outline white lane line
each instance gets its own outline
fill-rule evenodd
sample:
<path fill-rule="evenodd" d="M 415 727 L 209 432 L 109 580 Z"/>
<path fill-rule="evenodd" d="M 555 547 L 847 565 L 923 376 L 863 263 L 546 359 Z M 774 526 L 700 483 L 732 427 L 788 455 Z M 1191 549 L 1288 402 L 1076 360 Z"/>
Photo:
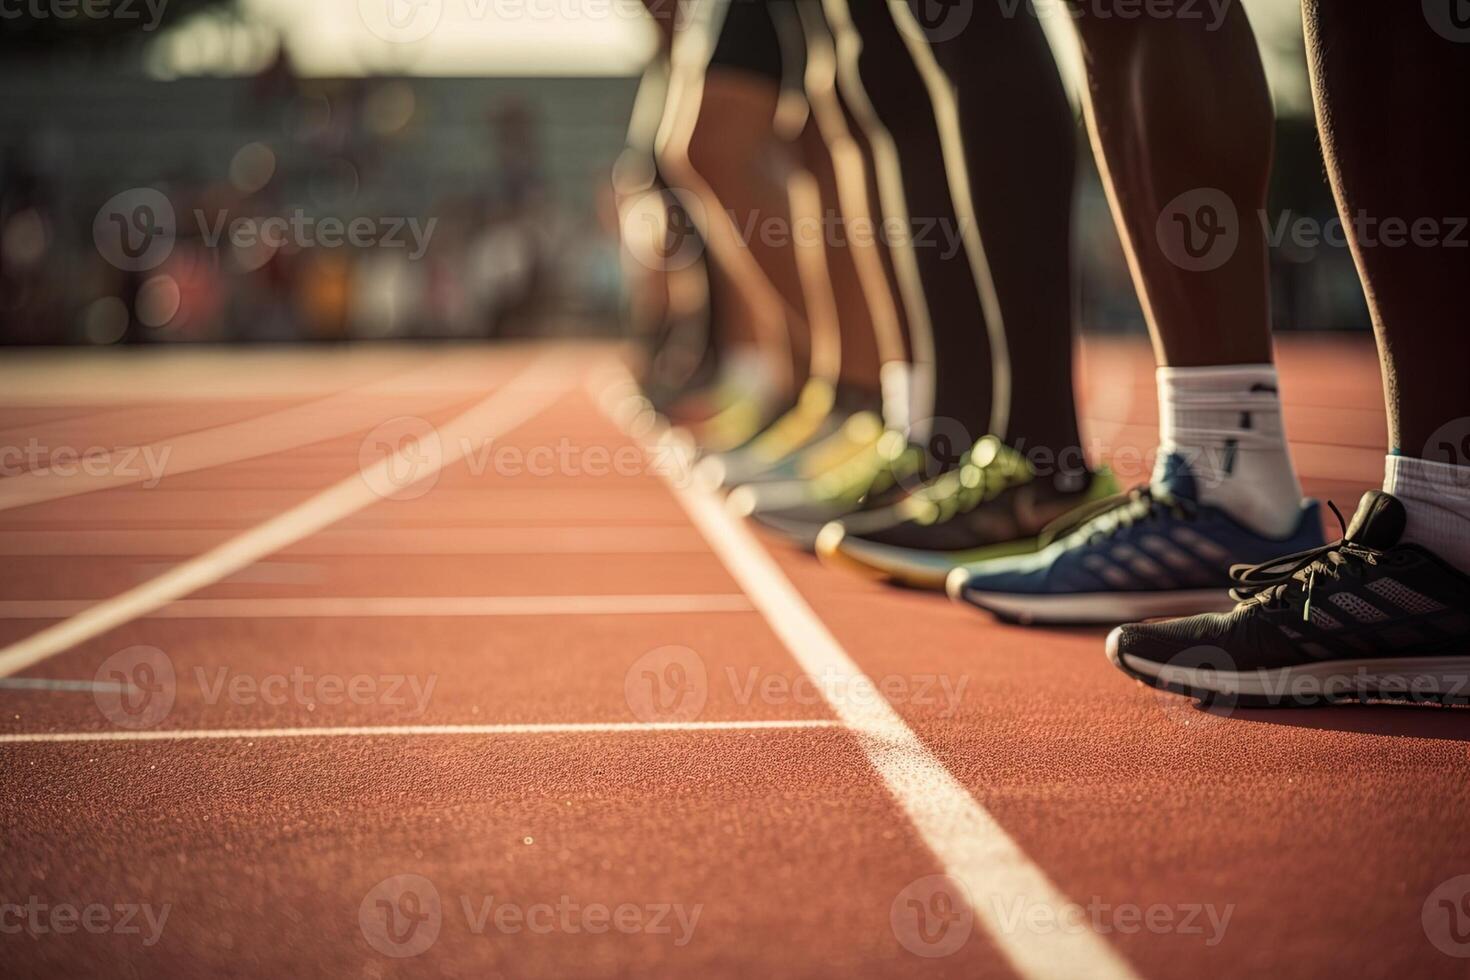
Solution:
<path fill-rule="evenodd" d="M 426 725 L 304 728 L 113 731 L 0 734 L 0 744 L 125 742 L 289 738 L 400 737 L 440 736 L 515 736 L 557 734 L 626 734 L 672 732 L 743 732 L 754 731 L 828 729 L 841 727 L 838 721 L 827 719 L 805 720 L 731 721 L 644 723 L 574 723 L 475 725 Z"/>
<path fill-rule="evenodd" d="M 571 616 L 746 612 L 754 609 L 746 595 L 641 595 L 626 595 L 410 597 L 343 597 L 180 599 L 142 614 L 137 618 L 172 619 L 357 618 Z M 59 619 L 85 612 L 94 600 L 0 600 L 0 619 Z"/>
<path fill-rule="evenodd" d="M 708 554 L 707 544 L 685 521 L 676 525 L 556 527 L 442 528 L 365 530 L 344 528 L 331 528 L 288 549 L 283 556 L 523 555 L 546 554 Z M 0 555 L 34 557 L 156 557 L 176 555 L 194 556 L 230 534 L 228 530 L 188 529 L 133 530 L 17 530 L 0 533 Z"/>
<path fill-rule="evenodd" d="M 721 500 L 706 491 L 670 484 L 674 495 L 802 669 L 809 675 L 839 719 L 853 731 L 865 754 L 922 838 L 950 875 L 966 887 L 975 917 L 1021 977 L 1069 980 L 1082 976 L 1120 980 L 1137 976 L 1119 954 L 1096 933 L 1088 930 L 1034 930 L 1008 919 L 1016 908 L 1046 907 L 1061 922 L 1074 905 L 986 810 L 925 746 L 885 698 L 864 696 L 881 688 L 859 668 L 747 528 L 727 511 Z"/>
<path fill-rule="evenodd" d="M 119 405 L 128 403 L 171 404 L 196 399 L 209 401 L 287 399 L 325 395 L 353 386 L 382 383 L 384 394 L 416 395 L 455 390 L 467 400 L 484 391 L 485 380 L 506 366 L 508 352 L 516 359 L 524 356 L 526 345 L 486 347 L 471 343 L 412 348 L 294 349 L 287 357 L 276 351 L 220 350 L 79 351 L 11 352 L 0 364 L 0 391 L 4 407 Z M 407 367 L 410 371 L 448 361 L 446 372 L 431 383 L 393 376 Z"/>
<path fill-rule="evenodd" d="M 383 499 L 374 487 L 396 487 L 401 490 L 421 482 L 464 457 L 467 448 L 497 437 L 530 419 L 554 402 L 566 389 L 549 387 L 560 374 L 558 361 L 550 356 L 539 359 L 500 389 L 438 429 L 442 450 L 436 454 L 422 454 L 406 445 L 295 506 L 152 579 L 0 650 L 0 677 L 13 675 L 47 658 L 213 584 L 267 556 Z"/>
<path fill-rule="evenodd" d="M 38 678 L 0 678 L 0 690 L 32 690 L 91 693 L 104 692 L 118 693 L 136 690 L 133 686 L 115 683 L 80 680 L 62 680 Z"/>
<path fill-rule="evenodd" d="M 0 480 L 0 511 L 104 490 L 143 484 L 150 487 L 165 478 L 281 453 L 367 430 L 386 420 L 382 400 L 391 384 L 416 378 L 428 383 L 455 367 L 448 356 L 443 361 L 306 402 L 238 421 L 166 436 L 148 445 L 123 447 L 120 452 L 104 453 L 87 464 L 59 472 L 43 467 Z M 431 412 L 464 398 L 463 392 L 439 391 L 414 404 L 416 413 Z"/>

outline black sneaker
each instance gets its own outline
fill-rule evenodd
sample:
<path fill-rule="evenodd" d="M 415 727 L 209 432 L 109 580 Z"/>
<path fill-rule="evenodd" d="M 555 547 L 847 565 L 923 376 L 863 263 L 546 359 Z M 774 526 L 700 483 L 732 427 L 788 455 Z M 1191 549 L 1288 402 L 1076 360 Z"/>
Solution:
<path fill-rule="evenodd" d="M 1026 458 L 988 435 L 961 459 L 958 469 L 929 484 L 887 511 L 836 521 L 824 528 L 817 541 L 817 556 L 830 565 L 913 588 L 943 590 L 950 572 L 956 567 L 1004 557 L 1033 553 L 1041 546 L 1040 532 L 1079 507 L 1115 495 L 1119 489 L 1109 473 L 1081 474 L 1082 489 L 1065 493 L 1043 484 Z"/>
<path fill-rule="evenodd" d="M 1373 491 L 1366 494 L 1342 542 L 1261 565 L 1232 568 L 1238 607 L 1231 613 L 1120 627 L 1107 638 L 1107 654 L 1116 666 L 1148 685 L 1213 702 L 1258 707 L 1378 700 L 1470 703 L 1470 578 L 1420 545 L 1400 543 L 1407 519 L 1403 503 L 1385 492 Z"/>

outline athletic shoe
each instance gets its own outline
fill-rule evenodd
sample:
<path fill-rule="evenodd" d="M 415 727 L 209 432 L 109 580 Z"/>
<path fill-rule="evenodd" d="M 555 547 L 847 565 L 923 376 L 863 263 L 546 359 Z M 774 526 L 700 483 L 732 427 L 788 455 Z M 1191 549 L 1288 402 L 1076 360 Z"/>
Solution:
<path fill-rule="evenodd" d="M 751 518 L 811 551 L 822 528 L 830 522 L 866 510 L 882 510 L 908 495 L 909 487 L 915 485 L 927 459 L 923 448 L 907 443 L 902 433 L 886 432 L 872 447 L 815 479 L 787 484 L 745 486 L 734 491 L 726 501 L 733 513 Z"/>
<path fill-rule="evenodd" d="M 1034 555 L 992 561 L 955 569 L 946 584 L 952 597 L 974 604 L 1010 622 L 1059 624 L 1115 623 L 1230 608 L 1231 565 L 1260 563 L 1286 551 L 1320 547 L 1323 542 L 1319 504 L 1306 501 L 1297 530 L 1288 539 L 1269 539 L 1242 525 L 1221 509 L 1197 502 L 1194 478 L 1183 460 L 1176 457 L 1168 461 L 1165 478 L 1157 484 L 1084 509 L 1045 536 L 1052 541 Z"/>
<path fill-rule="evenodd" d="M 841 393 L 830 383 L 812 378 L 804 387 L 794 408 L 779 418 L 745 446 L 731 452 L 707 456 L 699 463 L 695 475 L 701 486 L 712 489 L 738 485 L 763 478 L 767 473 L 779 470 L 784 462 L 794 459 L 801 451 L 838 433 L 862 398 L 849 393 Z M 850 410 L 840 412 L 839 406 Z"/>
<path fill-rule="evenodd" d="M 961 565 L 1034 552 L 1040 547 L 1040 534 L 1048 526 L 1079 507 L 1114 495 L 1119 491 L 1110 474 L 1095 474 L 1083 492 L 1066 494 L 1044 493 L 1028 460 L 989 435 L 961 459 L 960 466 L 886 511 L 831 523 L 822 530 L 816 542 L 817 554 L 827 563 L 908 587 L 943 590 L 950 571 Z"/>
<path fill-rule="evenodd" d="M 1160 623 L 1119 627 L 1107 639 L 1107 654 L 1116 666 L 1148 685 L 1203 699 L 1252 706 L 1298 706 L 1325 702 L 1379 700 L 1470 701 L 1470 578 L 1421 546 L 1401 543 L 1406 517 L 1403 503 L 1385 492 L 1370 491 L 1338 543 L 1252 567 L 1233 569 L 1239 603 L 1229 615 L 1213 614 Z"/>
<path fill-rule="evenodd" d="M 754 439 L 768 423 L 774 414 L 767 399 L 755 396 L 741 397 L 711 418 L 690 429 L 694 443 L 705 453 L 726 453 L 739 448 Z"/>

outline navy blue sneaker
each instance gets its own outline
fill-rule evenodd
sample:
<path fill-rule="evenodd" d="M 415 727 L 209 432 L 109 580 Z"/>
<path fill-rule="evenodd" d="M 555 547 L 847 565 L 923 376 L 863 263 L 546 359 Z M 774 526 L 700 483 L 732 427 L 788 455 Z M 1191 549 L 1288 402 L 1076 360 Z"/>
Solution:
<path fill-rule="evenodd" d="M 1320 548 L 1324 543 L 1320 504 L 1305 501 L 1296 532 L 1284 539 L 1267 538 L 1246 527 L 1219 508 L 1197 502 L 1195 480 L 1182 461 L 1173 460 L 1162 482 L 1079 510 L 1046 534 L 1049 543 L 1033 555 L 989 561 L 954 569 L 946 584 L 951 597 L 985 609 L 1003 620 L 1029 624 L 1110 624 L 1233 609 L 1231 567 L 1240 564 L 1258 565 L 1286 553 Z"/>

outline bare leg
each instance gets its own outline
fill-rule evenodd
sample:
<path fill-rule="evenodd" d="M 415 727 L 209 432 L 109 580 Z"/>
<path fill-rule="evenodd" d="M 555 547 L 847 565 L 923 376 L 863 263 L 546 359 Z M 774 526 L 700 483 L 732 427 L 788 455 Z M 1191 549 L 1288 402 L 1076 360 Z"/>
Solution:
<path fill-rule="evenodd" d="M 1272 359 L 1268 305 L 1267 242 L 1256 216 L 1265 208 L 1273 145 L 1273 110 L 1253 32 L 1239 3 L 1229 5 L 1218 28 L 1205 19 L 1121 16 L 1109 4 L 1126 0 L 1078 3 L 1074 18 L 1085 53 L 1087 72 L 1087 115 L 1104 179 L 1161 365 L 1181 367 L 1269 363 Z"/>
<path fill-rule="evenodd" d="M 964 173 L 951 175 L 966 183 L 1006 339 L 1011 375 L 1007 441 L 1040 460 L 1078 459 L 1079 436 L 1072 377 L 1072 303 L 1071 236 L 1077 132 L 1075 120 L 1039 19 L 1022 12 L 1008 17 L 997 4 L 979 3 L 966 29 L 950 37 L 937 34 L 929 42 L 936 60 L 957 91 L 957 122 L 966 148 Z M 1060 474 L 1059 482 L 1071 485 L 1080 474 Z"/>
<path fill-rule="evenodd" d="M 674 80 L 659 143 L 659 159 L 668 182 L 681 195 L 706 240 L 726 294 L 762 350 L 781 386 L 795 390 L 806 378 L 810 353 L 799 275 L 792 250 L 771 245 L 760 232 L 760 222 L 774 217 L 789 229 L 789 201 L 783 181 L 773 178 L 751 180 L 751 173 L 785 165 L 773 131 L 781 95 L 777 77 L 752 71 L 711 68 L 710 61 L 721 23 L 705 9 L 705 17 L 693 20 L 678 33 L 674 49 Z M 773 31 L 761 43 L 776 44 Z"/>
<path fill-rule="evenodd" d="M 926 84 L 887 3 L 835 1 L 828 6 L 836 30 L 850 30 L 857 45 L 839 46 L 839 56 L 857 68 L 840 76 L 844 90 L 873 143 L 883 186 L 883 212 L 889 224 L 902 223 L 910 241 L 892 243 L 919 366 L 927 359 L 933 371 L 932 412 L 951 447 L 991 431 L 997 406 L 986 314 L 946 171 L 943 139 Z M 909 264 L 918 277 L 917 285 L 904 267 Z M 930 340 L 929 352 L 919 341 Z"/>
<path fill-rule="evenodd" d="M 807 53 L 806 91 L 812 114 L 801 136 L 803 158 L 817 182 L 821 198 L 827 260 L 841 334 L 842 379 L 853 387 L 878 392 L 883 346 L 891 353 L 896 345 L 902 358 L 896 306 L 871 239 L 865 238 L 850 218 L 850 208 L 859 207 L 866 211 L 866 182 L 860 153 L 845 132 L 845 121 L 835 87 L 835 52 L 820 20 L 820 9 L 807 3 L 800 10 Z M 871 221 L 866 213 L 858 213 L 858 222 Z M 880 341 L 880 331 L 888 335 Z"/>
<path fill-rule="evenodd" d="M 1075 0 L 1074 20 L 1083 46 L 1087 73 L 1087 115 L 1100 168 L 1160 360 L 1160 447 L 1154 487 L 1219 508 L 1256 534 L 1279 541 L 1296 536 L 1302 524 L 1301 492 L 1285 437 L 1278 380 L 1272 363 L 1266 238 L 1258 217 L 1264 210 L 1273 144 L 1273 114 L 1259 53 L 1242 7 L 1231 3 L 1216 19 L 1176 16 L 1125 16 L 1124 0 Z"/>
<path fill-rule="evenodd" d="M 1310 0 L 1305 4 L 1311 68 L 1325 155 L 1347 234 L 1365 289 L 1382 353 L 1392 449 L 1399 454 L 1465 465 L 1470 462 L 1470 447 L 1457 445 L 1447 451 L 1439 441 L 1456 443 L 1470 435 L 1470 327 L 1466 323 L 1464 288 L 1470 281 L 1470 245 L 1462 216 L 1470 216 L 1470 182 L 1464 169 L 1470 157 L 1470 131 L 1464 120 L 1465 83 L 1470 82 L 1470 46 L 1434 34 L 1418 4 L 1358 7 L 1350 3 Z M 1464 422 L 1456 434 L 1440 431 L 1455 418 Z"/>
<path fill-rule="evenodd" d="M 1470 244 L 1464 227 L 1470 212 L 1470 187 L 1463 167 L 1470 156 L 1470 132 L 1464 124 L 1463 94 L 1470 75 L 1470 36 L 1450 18 L 1450 4 L 1441 5 L 1446 20 L 1434 23 L 1431 8 L 1415 4 L 1361 7 L 1337 0 L 1308 0 L 1305 6 L 1312 75 L 1324 150 L 1343 222 L 1365 288 L 1381 352 L 1392 450 L 1386 465 L 1385 488 L 1405 506 L 1404 540 L 1427 548 L 1463 571 L 1470 572 L 1470 361 L 1470 326 L 1466 326 L 1464 290 L 1470 279 Z"/>

